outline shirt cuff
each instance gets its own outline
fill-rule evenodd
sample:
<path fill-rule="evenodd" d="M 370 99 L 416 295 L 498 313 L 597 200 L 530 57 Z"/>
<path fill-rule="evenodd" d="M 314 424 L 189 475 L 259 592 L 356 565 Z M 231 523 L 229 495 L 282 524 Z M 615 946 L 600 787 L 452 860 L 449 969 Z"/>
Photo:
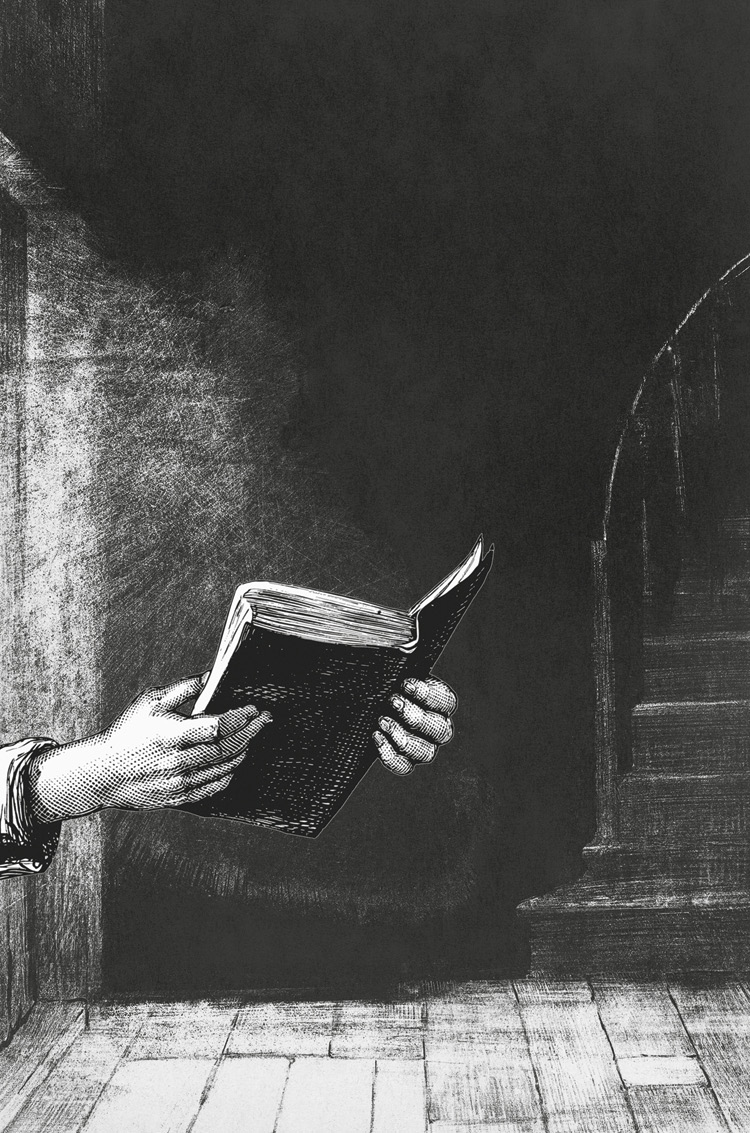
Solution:
<path fill-rule="evenodd" d="M 47 738 L 23 740 L 13 744 L 0 746 L 0 878 L 41 873 L 47 868 L 56 850 L 61 826 L 59 822 L 46 824 L 37 822 L 30 809 L 26 774 L 29 762 L 35 754 L 57 746 L 54 740 Z"/>

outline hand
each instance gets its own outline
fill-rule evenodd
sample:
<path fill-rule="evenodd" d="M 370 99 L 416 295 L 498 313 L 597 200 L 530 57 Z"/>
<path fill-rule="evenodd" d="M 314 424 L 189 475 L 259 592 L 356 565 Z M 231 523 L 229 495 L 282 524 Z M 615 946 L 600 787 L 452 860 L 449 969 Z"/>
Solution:
<path fill-rule="evenodd" d="M 106 807 L 137 809 L 175 807 L 199 801 L 226 788 L 246 755 L 248 745 L 272 717 L 250 706 L 221 714 L 186 717 L 175 711 L 181 704 L 198 696 L 204 677 L 189 678 L 168 687 L 151 689 L 141 694 L 103 733 L 43 752 L 33 758 L 29 770 L 30 805 L 38 821 L 49 822 L 82 815 Z"/>
<path fill-rule="evenodd" d="M 388 716 L 381 718 L 374 738 L 382 762 L 393 774 L 408 775 L 417 764 L 429 763 L 434 759 L 438 746 L 449 741 L 453 735 L 453 727 L 450 718 L 457 706 L 456 696 L 449 686 L 434 677 L 423 680 L 411 678 L 404 682 L 403 693 L 391 696 L 391 702 L 401 722 Z"/>

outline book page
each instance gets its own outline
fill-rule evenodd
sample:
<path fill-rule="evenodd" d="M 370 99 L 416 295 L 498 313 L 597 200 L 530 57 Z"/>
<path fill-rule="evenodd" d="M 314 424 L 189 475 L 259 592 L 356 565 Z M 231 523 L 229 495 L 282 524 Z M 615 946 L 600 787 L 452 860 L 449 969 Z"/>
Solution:
<path fill-rule="evenodd" d="M 473 549 L 464 561 L 411 609 L 410 613 L 414 616 L 438 598 L 444 595 L 457 586 L 477 570 L 484 554 L 483 539 L 481 534 Z"/>
<path fill-rule="evenodd" d="M 277 632 L 314 640 L 338 642 L 345 645 L 379 645 L 397 648 L 404 653 L 414 654 L 421 642 L 417 616 L 472 577 L 480 569 L 484 549 L 481 535 L 468 557 L 406 614 L 339 596 L 293 587 L 263 583 L 247 584 L 236 589 L 211 673 L 193 709 L 193 716 L 206 710 L 237 647 L 246 628 L 252 623 Z M 377 622 L 380 633 L 373 634 Z M 253 598 L 257 598 L 257 609 L 254 608 Z"/>
<path fill-rule="evenodd" d="M 208 679 L 193 708 L 192 715 L 198 715 L 205 711 L 226 667 L 227 662 L 240 640 L 245 627 L 251 623 L 253 614 L 252 608 L 244 598 L 244 586 L 236 589 L 217 651 Z"/>

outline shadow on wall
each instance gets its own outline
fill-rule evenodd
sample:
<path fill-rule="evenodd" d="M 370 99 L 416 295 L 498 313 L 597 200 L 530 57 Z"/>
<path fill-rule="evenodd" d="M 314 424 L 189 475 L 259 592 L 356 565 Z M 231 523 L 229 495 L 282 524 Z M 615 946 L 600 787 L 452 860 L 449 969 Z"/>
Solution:
<path fill-rule="evenodd" d="M 203 295 L 168 308 L 165 302 L 143 320 L 146 349 L 110 375 L 103 393 L 94 508 L 108 595 L 104 618 L 104 703 L 108 715 L 144 684 L 208 666 L 231 595 L 239 582 L 262 578 L 328 589 L 404 607 L 414 596 L 396 560 L 356 530 L 327 481 L 301 456 L 288 452 L 280 438 L 298 388 L 295 368 L 262 303 L 259 282 L 249 265 L 229 256 L 211 262 Z M 359 793 L 366 795 L 354 821 L 337 821 L 334 832 L 312 844 L 224 822 L 198 822 L 186 815 L 114 816 L 114 871 L 178 881 L 184 887 L 249 900 L 262 896 L 283 907 L 331 909 L 360 916 L 395 911 L 410 918 L 460 903 L 471 884 L 471 859 L 484 805 L 476 777 L 459 762 L 453 770 L 407 789 L 374 771 Z M 419 814 L 431 814 L 425 843 Z M 142 310 L 127 325 L 131 340 Z"/>
<path fill-rule="evenodd" d="M 10 147 L 5 147 L 4 177 L 29 212 L 29 357 L 24 394 L 29 457 L 26 516 L 28 668 L 22 713 L 28 730 L 65 739 L 99 727 L 142 688 L 210 665 L 230 596 L 238 582 L 261 578 L 332 590 L 405 607 L 416 595 L 396 557 L 360 532 L 326 478 L 304 454 L 287 449 L 282 439 L 299 385 L 299 367 L 264 305 L 262 281 L 251 260 L 228 253 L 205 261 L 198 291 L 179 277 L 156 283 L 128 276 L 101 257 L 83 224 L 38 182 Z M 226 917 L 252 921 L 270 957 L 279 937 L 278 917 L 292 916 L 297 937 L 321 915 L 327 923 L 311 975 L 294 969 L 300 979 L 331 978 L 341 959 L 329 948 L 346 920 L 375 941 L 367 926 L 424 923 L 460 910 L 476 889 L 476 861 L 497 820 L 496 799 L 455 749 L 438 774 L 415 775 L 407 786 L 379 769 L 372 772 L 330 832 L 314 844 L 237 824 L 168 813 L 108 815 L 105 826 L 103 918 L 109 982 L 120 987 L 252 982 L 295 978 L 283 965 L 248 971 L 238 957 L 247 951 L 247 933 L 237 927 L 222 972 L 206 966 L 228 933 Z M 175 967 L 164 910 L 175 899 L 185 958 Z"/>
<path fill-rule="evenodd" d="M 162 298 L 155 343 L 109 377 L 103 396 L 94 509 L 106 589 L 102 674 L 107 715 L 143 685 L 208 666 L 233 588 L 240 582 L 262 577 L 347 593 L 397 606 L 410 604 L 415 594 L 395 559 L 356 530 L 326 479 L 301 455 L 284 448 L 282 436 L 297 389 L 297 372 L 262 303 L 258 279 L 246 263 L 228 256 L 211 262 L 202 295 L 167 308 Z M 245 917 L 267 943 L 255 951 L 274 953 L 277 935 L 305 936 L 306 918 L 323 917 L 332 938 L 312 964 L 317 973 L 341 968 L 335 949 L 341 922 L 411 924 L 458 909 L 473 892 L 479 844 L 496 822 L 496 811 L 476 772 L 454 751 L 438 775 L 417 775 L 406 785 L 376 767 L 329 830 L 313 843 L 234 823 L 200 820 L 185 814 L 112 815 L 109 822 L 108 953 L 117 986 L 153 977 L 143 960 L 159 939 L 157 966 L 162 968 L 172 932 L 187 953 L 180 970 L 160 980 L 246 983 L 333 979 L 335 974 L 305 975 L 303 966 L 251 959 Z M 228 945 L 232 954 L 222 975 L 206 974 L 205 959 Z M 210 919 L 216 938 L 191 952 L 198 924 Z M 163 923 L 164 899 L 177 899 L 179 930 Z M 134 943 L 131 925 L 134 912 L 148 942 Z M 282 932 L 273 922 L 278 914 L 301 918 Z"/>

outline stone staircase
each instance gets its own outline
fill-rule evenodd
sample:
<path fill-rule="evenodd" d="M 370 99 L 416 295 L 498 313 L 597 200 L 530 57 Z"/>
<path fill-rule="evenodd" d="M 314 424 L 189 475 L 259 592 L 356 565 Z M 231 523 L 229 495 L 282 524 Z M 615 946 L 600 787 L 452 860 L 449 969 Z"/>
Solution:
<path fill-rule="evenodd" d="M 583 850 L 586 874 L 566 889 L 527 901 L 518 911 L 530 936 L 532 973 L 553 976 L 592 974 L 654 975 L 683 970 L 748 970 L 750 962 L 750 517 L 734 516 L 719 523 L 709 545 L 687 556 L 677 581 L 667 625 L 643 633 L 642 698 L 632 709 L 630 724 L 631 767 L 618 778 L 615 837 L 598 839 Z"/>

